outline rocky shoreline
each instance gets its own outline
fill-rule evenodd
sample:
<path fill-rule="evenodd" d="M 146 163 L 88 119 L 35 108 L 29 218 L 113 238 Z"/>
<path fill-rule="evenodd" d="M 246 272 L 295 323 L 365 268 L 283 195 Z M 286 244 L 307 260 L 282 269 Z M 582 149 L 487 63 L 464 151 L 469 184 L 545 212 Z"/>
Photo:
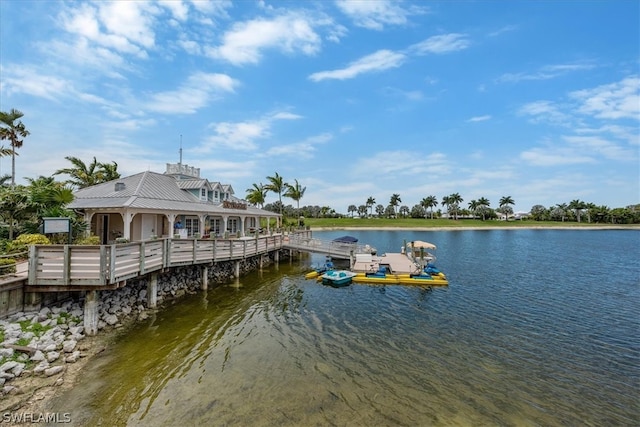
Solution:
<path fill-rule="evenodd" d="M 184 266 L 163 274 L 158 284 L 156 309 L 148 307 L 147 291 L 148 277 L 130 280 L 125 287 L 110 291 L 101 291 L 98 303 L 98 335 L 86 336 L 83 325 L 84 312 L 82 298 L 67 301 L 32 312 L 17 312 L 0 322 L 0 414 L 9 414 L 18 412 L 36 414 L 45 411 L 47 401 L 59 391 L 73 386 L 78 374 L 91 357 L 103 351 L 119 331 L 126 332 L 126 327 L 146 319 L 154 312 L 162 309 L 162 304 L 176 298 L 200 291 L 202 282 L 201 274 L 202 269 Z M 232 263 L 221 263 L 208 270 L 208 280 L 214 284 L 226 283 L 234 277 L 234 267 Z M 257 257 L 241 261 L 240 272 L 244 273 L 259 268 L 261 262 L 273 263 L 273 258 L 264 259 Z"/>

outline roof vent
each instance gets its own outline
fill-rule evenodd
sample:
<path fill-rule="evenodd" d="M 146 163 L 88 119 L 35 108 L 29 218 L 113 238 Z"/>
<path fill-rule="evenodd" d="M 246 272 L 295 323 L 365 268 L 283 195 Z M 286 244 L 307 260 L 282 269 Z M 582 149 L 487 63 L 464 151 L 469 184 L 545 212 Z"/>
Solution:
<path fill-rule="evenodd" d="M 116 184 L 115 182 L 115 191 L 121 191 L 125 189 L 125 183 L 121 182 L 117 182 Z"/>

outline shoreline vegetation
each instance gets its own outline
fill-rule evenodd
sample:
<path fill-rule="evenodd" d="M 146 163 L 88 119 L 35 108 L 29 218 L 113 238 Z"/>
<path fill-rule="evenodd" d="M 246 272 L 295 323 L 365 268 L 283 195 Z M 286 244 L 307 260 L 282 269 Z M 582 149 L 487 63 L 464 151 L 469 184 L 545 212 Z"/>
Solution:
<path fill-rule="evenodd" d="M 502 221 L 490 220 L 486 221 L 461 219 L 456 220 L 444 219 L 417 219 L 413 218 L 397 219 L 375 218 L 304 218 L 304 225 L 313 230 L 397 230 L 432 231 L 479 230 L 506 229 L 569 229 L 592 230 L 612 229 L 629 230 L 640 230 L 640 224 L 614 224 L 579 222 L 570 222 L 519 220 Z"/>

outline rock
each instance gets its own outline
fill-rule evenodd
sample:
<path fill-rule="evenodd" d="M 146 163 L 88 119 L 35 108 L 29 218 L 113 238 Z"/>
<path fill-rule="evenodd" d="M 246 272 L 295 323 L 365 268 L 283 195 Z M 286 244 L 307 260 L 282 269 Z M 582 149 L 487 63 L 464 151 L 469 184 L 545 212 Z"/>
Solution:
<path fill-rule="evenodd" d="M 45 360 L 41 362 L 33 369 L 34 374 L 38 374 L 42 373 L 47 369 L 49 368 L 49 363 Z"/>
<path fill-rule="evenodd" d="M 0 348 L 0 359 L 5 358 L 9 359 L 8 358 L 12 357 L 14 353 L 14 349 L 12 348 Z"/>
<path fill-rule="evenodd" d="M 18 365 L 13 368 L 11 372 L 15 377 L 19 377 L 22 373 L 24 370 L 26 365 L 23 363 L 19 363 Z"/>
<path fill-rule="evenodd" d="M 54 375 L 56 375 L 64 371 L 65 369 L 65 367 L 60 365 L 61 366 L 55 366 L 48 368 L 44 370 L 44 374 L 46 377 L 50 377 Z"/>
<path fill-rule="evenodd" d="M 109 314 L 104 317 L 104 322 L 112 326 L 116 324 L 118 321 L 118 319 L 116 315 L 112 314 Z"/>
<path fill-rule="evenodd" d="M 6 372 L 11 370 L 20 364 L 18 363 L 20 362 L 13 361 L 10 361 L 6 362 L 0 366 L 0 372 Z"/>
<path fill-rule="evenodd" d="M 55 381 L 53 385 L 55 386 L 59 386 L 63 384 L 64 382 L 64 378 L 60 377 L 62 378 L 59 378 Z"/>
<path fill-rule="evenodd" d="M 60 353 L 56 351 L 51 351 L 46 354 L 46 360 L 50 363 L 55 361 L 60 357 Z"/>
<path fill-rule="evenodd" d="M 74 363 L 78 361 L 81 356 L 81 355 L 80 351 L 76 350 L 65 358 L 65 362 L 68 363 Z"/>
<path fill-rule="evenodd" d="M 65 353 L 69 353 L 73 352 L 77 344 L 77 341 L 73 340 L 68 340 L 63 342 L 63 350 Z"/>

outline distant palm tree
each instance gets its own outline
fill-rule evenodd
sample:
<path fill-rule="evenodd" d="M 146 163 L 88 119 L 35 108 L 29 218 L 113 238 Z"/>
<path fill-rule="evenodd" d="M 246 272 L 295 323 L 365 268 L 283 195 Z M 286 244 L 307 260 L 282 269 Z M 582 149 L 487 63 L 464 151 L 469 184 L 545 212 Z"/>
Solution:
<path fill-rule="evenodd" d="M 16 149 L 21 148 L 23 144 L 23 139 L 31 133 L 25 129 L 24 124 L 19 119 L 25 115 L 22 112 L 16 109 L 12 109 L 8 112 L 0 112 L 0 140 L 7 140 L 10 142 L 12 161 L 11 186 L 15 187 L 15 163 Z"/>
<path fill-rule="evenodd" d="M 284 196 L 292 199 L 297 202 L 297 207 L 298 225 L 300 225 L 300 212 L 299 203 L 301 198 L 303 197 L 307 187 L 302 187 L 299 183 L 297 179 L 293 179 L 295 183 L 292 185 L 285 182 L 286 193 L 285 191 Z"/>
<path fill-rule="evenodd" d="M 569 203 L 568 208 L 575 211 L 576 212 L 577 222 L 580 223 L 581 221 L 581 211 L 587 207 L 586 203 L 577 199 L 575 199 Z"/>
<path fill-rule="evenodd" d="M 247 194 L 246 199 L 248 202 L 261 208 L 263 207 L 265 202 L 266 198 L 267 191 L 262 183 L 258 184 L 252 184 L 252 188 L 248 188 L 246 191 Z"/>
<path fill-rule="evenodd" d="M 399 194 L 393 194 L 390 199 L 390 206 L 394 207 L 393 208 L 394 216 L 397 216 L 397 212 L 396 207 L 402 202 Z"/>
<path fill-rule="evenodd" d="M 459 193 L 454 193 L 450 195 L 443 198 L 443 205 L 445 204 L 447 205 L 448 215 L 452 211 L 454 215 L 454 219 L 457 220 L 457 217 L 459 205 L 463 200 Z"/>
<path fill-rule="evenodd" d="M 437 206 L 438 202 L 436 196 L 431 195 L 421 200 L 420 205 L 424 207 L 425 209 L 429 209 L 430 211 L 430 218 L 433 219 L 433 208 Z"/>
<path fill-rule="evenodd" d="M 505 216 L 505 219 L 508 220 L 508 215 L 513 212 L 513 210 L 510 206 L 516 204 L 511 196 L 505 196 L 500 199 L 499 204 L 501 211 Z"/>
<path fill-rule="evenodd" d="M 490 201 L 486 198 L 485 197 L 481 197 L 478 201 L 479 207 L 482 213 L 482 217 L 483 221 L 486 219 L 485 214 L 490 205 Z"/>
<path fill-rule="evenodd" d="M 350 204 L 352 205 L 349 205 L 347 210 L 351 215 L 353 217 L 355 211 L 356 213 L 358 209 L 355 204 Z"/>
<path fill-rule="evenodd" d="M 280 205 L 280 215 L 282 215 L 282 194 L 286 188 L 286 184 L 281 176 L 276 172 L 274 176 L 267 176 L 267 179 L 270 183 L 264 186 L 265 189 L 278 194 Z"/>
<path fill-rule="evenodd" d="M 474 199 L 475 200 L 471 200 L 468 205 L 470 210 L 475 220 L 477 212 L 478 211 L 480 206 L 479 202 Z"/>
<path fill-rule="evenodd" d="M 373 209 L 374 204 L 375 206 L 375 198 L 371 196 L 367 199 L 365 206 L 370 210 L 370 215 L 372 215 Z"/>

